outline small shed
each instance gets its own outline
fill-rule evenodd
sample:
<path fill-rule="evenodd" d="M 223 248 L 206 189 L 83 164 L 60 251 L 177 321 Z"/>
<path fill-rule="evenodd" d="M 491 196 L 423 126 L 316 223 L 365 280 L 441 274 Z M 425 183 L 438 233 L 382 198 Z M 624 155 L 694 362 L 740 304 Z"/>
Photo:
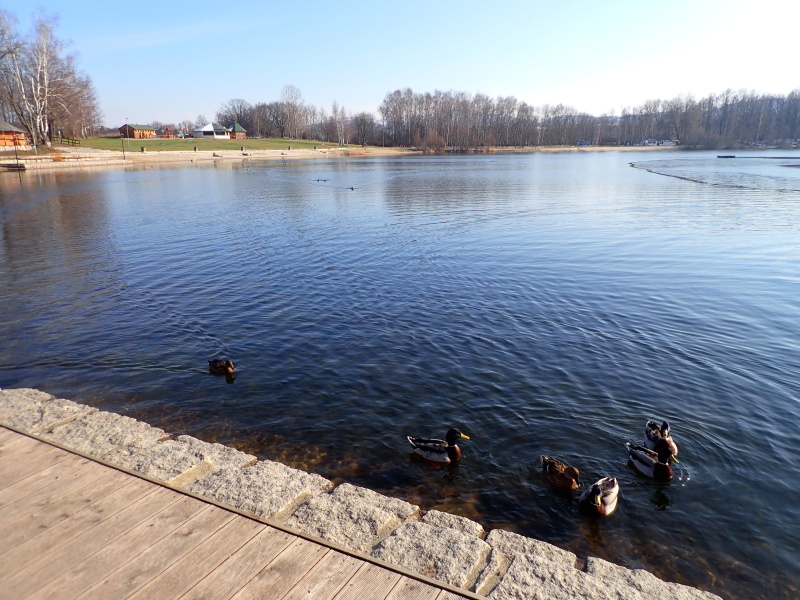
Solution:
<path fill-rule="evenodd" d="M 156 137 L 156 130 L 150 125 L 126 124 L 119 128 L 121 136 L 125 138 L 144 139 L 152 138 Z"/>
<path fill-rule="evenodd" d="M 216 123 L 210 123 L 202 127 L 194 130 L 191 137 L 198 138 L 227 139 L 229 138 L 229 130 L 223 126 Z"/>
<path fill-rule="evenodd" d="M 0 151 L 6 150 L 10 151 L 14 150 L 15 147 L 22 150 L 27 149 L 27 135 L 25 131 L 12 125 L 6 121 L 0 120 Z"/>
<path fill-rule="evenodd" d="M 615 137 L 605 136 L 607 137 L 601 137 L 598 143 L 599 146 L 618 146 L 618 139 Z"/>
<path fill-rule="evenodd" d="M 238 122 L 234 122 L 234 123 L 229 129 L 229 137 L 232 139 L 247 139 L 247 132 Z"/>

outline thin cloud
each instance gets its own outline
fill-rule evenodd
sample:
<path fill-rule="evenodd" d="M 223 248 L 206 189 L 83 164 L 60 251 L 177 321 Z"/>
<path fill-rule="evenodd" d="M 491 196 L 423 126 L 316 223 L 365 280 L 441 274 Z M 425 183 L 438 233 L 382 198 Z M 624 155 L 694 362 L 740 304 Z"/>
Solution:
<path fill-rule="evenodd" d="M 195 41 L 199 38 L 205 39 L 209 36 L 222 34 L 226 24 L 220 20 L 210 20 L 191 24 L 139 31 L 129 31 L 122 25 L 119 33 L 110 33 L 91 39 L 86 39 L 82 44 L 85 54 L 96 52 L 108 53 L 113 52 L 123 52 L 148 48 L 163 47 L 185 44 L 189 41 Z M 265 20 L 251 21 L 243 25 L 237 23 L 237 32 L 268 27 L 272 22 Z"/>

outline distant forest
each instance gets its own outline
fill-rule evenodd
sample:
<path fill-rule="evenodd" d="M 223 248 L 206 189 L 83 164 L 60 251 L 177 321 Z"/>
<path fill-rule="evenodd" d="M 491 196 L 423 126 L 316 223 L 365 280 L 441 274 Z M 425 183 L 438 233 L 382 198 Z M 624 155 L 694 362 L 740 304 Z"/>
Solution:
<path fill-rule="evenodd" d="M 460 150 L 490 146 L 569 146 L 579 144 L 639 145 L 646 140 L 675 141 L 686 147 L 711 148 L 750 146 L 796 147 L 800 141 L 800 88 L 784 96 L 729 90 L 697 100 L 688 95 L 666 100 L 651 100 L 638 107 L 625 109 L 621 114 L 594 116 L 561 104 L 534 107 L 513 97 L 491 98 L 481 93 L 455 92 L 416 93 L 408 88 L 387 93 L 376 113 L 362 112 L 355 114 L 333 101 L 330 111 L 306 104 L 299 89 L 287 84 L 276 101 L 251 103 L 237 98 L 222 104 L 215 115 L 216 122 L 228 127 L 237 122 L 247 130 L 248 137 L 280 137 L 312 139 L 329 142 Z M 39 16 L 31 33 L 23 36 L 15 30 L 15 15 L 0 9 L 0 118 L 28 130 L 35 146 L 50 143 L 54 137 L 91 137 L 100 134 L 115 135 L 121 123 L 107 129 L 101 126 L 102 117 L 91 78 L 79 70 L 76 57 L 66 53 L 67 44 L 55 36 L 56 19 Z M 160 133 L 189 133 L 211 121 L 203 115 L 177 123 L 147 122 Z"/>
<path fill-rule="evenodd" d="M 300 91 L 287 85 L 279 101 L 252 105 L 239 98 L 222 105 L 215 118 L 224 125 L 237 121 L 253 136 L 289 137 L 390 146 L 404 145 L 427 149 L 455 148 L 463 150 L 488 146 L 557 146 L 608 143 L 639 145 L 646 140 L 675 141 L 684 146 L 702 148 L 754 146 L 793 147 L 800 141 L 800 88 L 784 96 L 729 90 L 697 100 L 688 95 L 668 100 L 651 100 L 638 107 L 624 109 L 620 115 L 594 116 L 561 104 L 536 107 L 511 97 L 491 98 L 480 93 L 452 92 L 415 93 L 409 88 L 388 93 L 375 114 L 364 112 L 352 115 L 334 103 L 331 113 L 303 103 Z"/>

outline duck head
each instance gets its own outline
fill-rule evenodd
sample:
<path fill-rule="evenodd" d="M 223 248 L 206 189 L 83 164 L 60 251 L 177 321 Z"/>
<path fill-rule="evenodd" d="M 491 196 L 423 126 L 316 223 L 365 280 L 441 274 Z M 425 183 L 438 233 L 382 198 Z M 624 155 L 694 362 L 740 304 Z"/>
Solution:
<path fill-rule="evenodd" d="M 454 446 L 459 439 L 470 439 L 467 435 L 463 434 L 459 429 L 455 428 L 451 428 L 446 435 L 445 440 L 449 446 Z"/>

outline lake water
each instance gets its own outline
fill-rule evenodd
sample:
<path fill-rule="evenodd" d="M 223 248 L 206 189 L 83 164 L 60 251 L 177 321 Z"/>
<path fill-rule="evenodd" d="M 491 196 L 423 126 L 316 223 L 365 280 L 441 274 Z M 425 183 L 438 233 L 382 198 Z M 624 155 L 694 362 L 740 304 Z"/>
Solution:
<path fill-rule="evenodd" d="M 424 157 L 250 163 L 63 173 L 0 173 L 0 387 L 30 387 L 136 417 L 175 433 L 186 433 L 412 501 L 551 542 L 582 555 L 597 556 L 734 598 L 797 598 L 800 576 L 800 425 L 800 168 L 800 153 L 771 153 L 786 159 L 717 159 L 715 154 L 669 151 Z M 541 453 L 578 465 L 586 482 L 608 474 L 619 477 L 623 496 L 616 514 L 598 523 L 580 516 L 574 501 L 551 492 L 537 472 Z M 636 477 L 626 462 L 625 441 L 640 442 L 646 419 L 669 420 L 682 459 L 669 485 Z M 453 425 L 470 435 L 460 465 L 441 469 L 412 459 L 405 435 L 441 437 Z M 238 367 L 235 383 L 207 374 L 207 358 L 230 357 Z"/>

